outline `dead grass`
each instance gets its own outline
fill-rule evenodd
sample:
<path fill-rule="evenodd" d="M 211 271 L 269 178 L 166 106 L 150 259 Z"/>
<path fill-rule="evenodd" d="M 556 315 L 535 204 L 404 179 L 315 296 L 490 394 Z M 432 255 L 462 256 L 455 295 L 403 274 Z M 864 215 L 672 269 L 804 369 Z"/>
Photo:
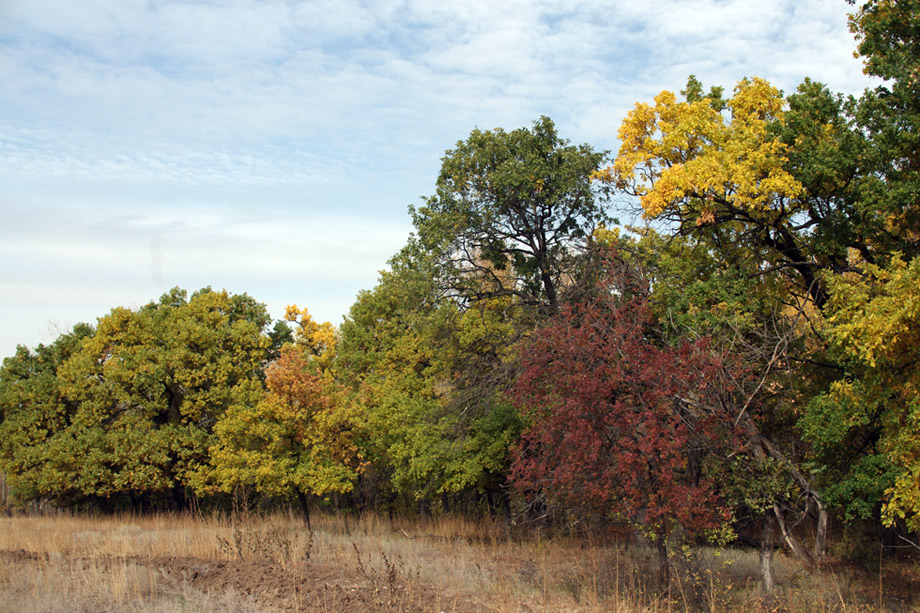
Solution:
<path fill-rule="evenodd" d="M 674 580 L 666 590 L 657 585 L 657 559 L 653 550 L 637 546 L 604 546 L 583 540 L 536 538 L 509 542 L 501 526 L 458 519 L 387 521 L 377 517 L 320 516 L 310 533 L 298 518 L 284 514 L 233 521 L 225 517 L 165 515 L 102 517 L 0 518 L 0 610 L 34 612 L 107 610 L 120 612 L 301 610 L 306 611 L 614 611 L 831 611 L 910 610 L 912 603 L 883 589 L 917 581 L 916 573 L 901 567 L 889 569 L 890 579 L 843 567 L 807 572 L 784 555 L 777 555 L 777 574 L 781 587 L 774 595 L 764 595 L 758 582 L 757 552 L 733 549 L 678 552 L 672 557 Z"/>

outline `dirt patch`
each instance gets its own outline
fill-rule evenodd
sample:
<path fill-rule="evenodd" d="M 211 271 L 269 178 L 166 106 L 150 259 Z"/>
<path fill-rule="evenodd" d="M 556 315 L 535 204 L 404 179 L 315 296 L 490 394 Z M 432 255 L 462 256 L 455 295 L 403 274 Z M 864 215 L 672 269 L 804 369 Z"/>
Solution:
<path fill-rule="evenodd" d="M 305 562 L 292 568 L 284 568 L 270 561 L 213 562 L 192 558 L 158 557 L 146 561 L 134 560 L 148 565 L 173 581 L 183 581 L 202 591 L 224 591 L 231 589 L 253 596 L 258 602 L 273 610 L 324 611 L 391 611 L 425 612 L 445 610 L 461 612 L 476 612 L 493 610 L 473 597 L 444 594 L 431 585 L 385 578 L 366 577 L 347 569 Z"/>
<path fill-rule="evenodd" d="M 16 550 L 0 550 L 0 559 L 12 562 L 23 562 L 45 560 L 47 560 L 51 557 L 46 553 L 38 553 L 21 549 Z"/>

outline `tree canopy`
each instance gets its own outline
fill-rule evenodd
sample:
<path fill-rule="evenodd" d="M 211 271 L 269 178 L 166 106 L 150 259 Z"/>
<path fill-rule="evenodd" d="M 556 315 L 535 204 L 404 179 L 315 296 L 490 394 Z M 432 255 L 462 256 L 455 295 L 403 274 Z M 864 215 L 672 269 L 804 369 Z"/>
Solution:
<path fill-rule="evenodd" d="M 436 193 L 421 208 L 411 210 L 421 246 L 435 255 L 442 269 L 440 278 L 446 290 L 469 301 L 483 297 L 514 296 L 526 304 L 558 307 L 560 286 L 574 252 L 606 216 L 602 207 L 603 193 L 592 185 L 591 177 L 605 157 L 587 145 L 574 146 L 558 136 L 553 122 L 545 116 L 536 121 L 531 129 L 481 131 L 477 129 L 444 156 Z"/>

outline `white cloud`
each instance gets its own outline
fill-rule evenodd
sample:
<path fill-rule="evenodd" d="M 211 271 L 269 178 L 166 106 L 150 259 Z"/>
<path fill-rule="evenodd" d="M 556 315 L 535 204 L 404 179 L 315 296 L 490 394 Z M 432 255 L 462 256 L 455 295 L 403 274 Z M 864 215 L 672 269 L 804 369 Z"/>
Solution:
<path fill-rule="evenodd" d="M 0 261 L 6 263 L 0 273 L 0 292 L 4 297 L 4 310 L 18 313 L 17 320 L 0 329 L 0 343 L 5 355 L 11 353 L 16 343 L 48 341 L 36 335 L 47 329 L 46 322 L 93 321 L 114 306 L 135 307 L 148 302 L 175 285 L 193 291 L 206 285 L 252 295 L 267 303 L 274 317 L 280 317 L 286 304 L 296 302 L 308 307 L 317 317 L 338 322 L 360 289 L 372 286 L 385 261 L 403 245 L 410 229 L 404 219 L 393 222 L 338 216 L 332 211 L 323 217 L 268 208 L 250 211 L 176 208 L 151 209 L 149 214 L 113 209 L 80 209 L 5 207 L 4 217 L 15 217 L 17 226 L 0 229 Z"/>

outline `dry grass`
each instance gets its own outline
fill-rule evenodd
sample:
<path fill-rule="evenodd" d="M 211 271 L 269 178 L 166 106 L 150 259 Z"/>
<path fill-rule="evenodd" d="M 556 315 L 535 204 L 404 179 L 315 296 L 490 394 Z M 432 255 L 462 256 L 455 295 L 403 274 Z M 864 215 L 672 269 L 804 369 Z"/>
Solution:
<path fill-rule="evenodd" d="M 179 606 L 187 610 L 260 611 L 252 599 L 234 593 L 208 594 L 194 589 L 186 583 L 175 584 L 141 561 L 145 557 L 185 555 L 213 559 L 219 554 L 217 535 L 222 531 L 221 522 L 206 522 L 187 517 L 154 516 L 150 517 L 94 518 L 61 516 L 52 518 L 0 518 L 0 551 L 5 553 L 0 559 L 0 610 L 30 612 L 114 611 L 172 612 Z"/>
<path fill-rule="evenodd" d="M 877 591 L 878 579 L 850 570 L 807 572 L 784 555 L 777 555 L 777 574 L 782 588 L 769 598 L 760 592 L 756 552 L 744 550 L 698 550 L 673 556 L 673 581 L 667 590 L 657 585 L 657 560 L 653 551 L 642 547 L 610 547 L 579 540 L 537 538 L 514 542 L 506 540 L 502 529 L 489 523 L 447 518 L 429 522 L 410 520 L 390 522 L 374 517 L 323 516 L 316 519 L 311 534 L 296 517 L 281 515 L 236 521 L 223 517 L 201 518 L 189 514 L 107 517 L 1 518 L 0 528 L 0 611 L 158 611 L 359 610 L 348 604 L 364 592 L 362 610 L 551 611 L 657 611 L 722 610 L 859 611 L 892 607 L 891 601 Z M 197 567 L 212 569 L 211 583 L 194 582 Z M 217 570 L 235 575 L 221 583 Z"/>

